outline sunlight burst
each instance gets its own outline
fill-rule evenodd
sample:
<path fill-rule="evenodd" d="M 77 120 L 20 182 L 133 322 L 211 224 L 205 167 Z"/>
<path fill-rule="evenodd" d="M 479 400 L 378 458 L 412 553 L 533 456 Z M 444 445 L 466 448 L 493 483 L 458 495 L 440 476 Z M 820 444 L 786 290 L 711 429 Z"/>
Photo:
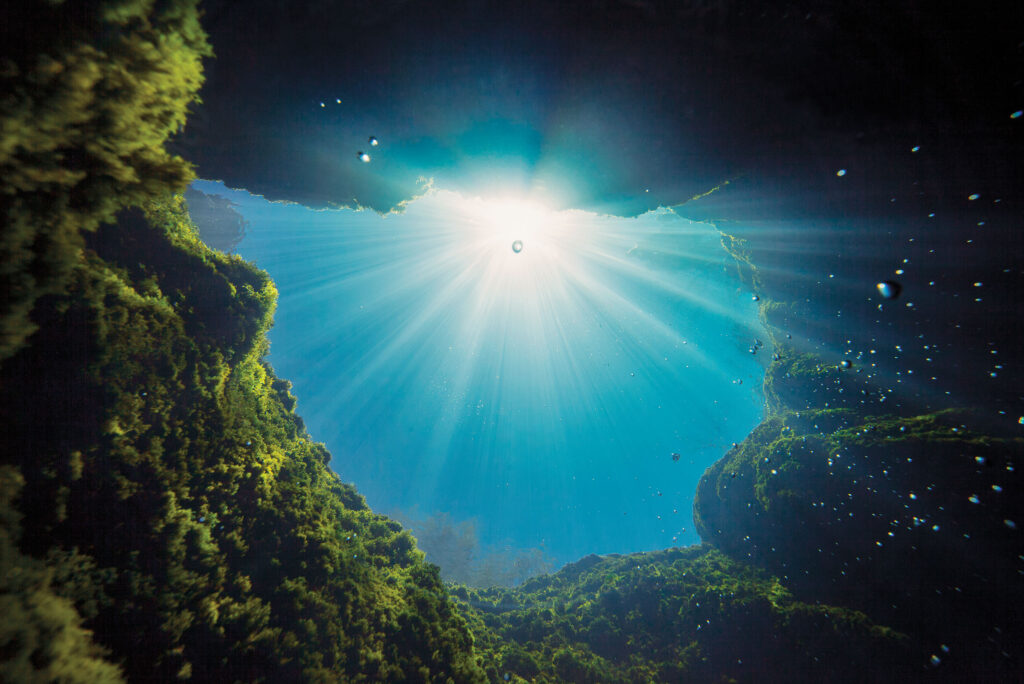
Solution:
<path fill-rule="evenodd" d="M 407 204 L 403 212 L 383 216 L 367 211 L 316 212 L 265 204 L 266 220 L 247 212 L 252 224 L 242 249 L 273 275 L 281 292 L 270 361 L 295 382 L 309 427 L 334 451 L 341 476 L 355 480 L 371 502 L 383 508 L 421 506 L 468 518 L 485 509 L 493 512 L 489 533 L 533 543 L 551 533 L 550 521 L 572 508 L 573 513 L 559 523 L 567 539 L 633 539 L 652 546 L 693 534 L 689 519 L 681 515 L 673 528 L 650 528 L 634 515 L 638 507 L 663 516 L 662 505 L 691 495 L 699 470 L 673 483 L 664 500 L 651 496 L 647 484 L 675 476 L 668 454 L 684 451 L 696 462 L 710 462 L 760 420 L 762 402 L 756 381 L 770 349 L 750 354 L 754 338 L 765 338 L 757 319 L 757 305 L 735 277 L 736 270 L 714 226 L 687 221 L 665 208 L 627 219 L 576 210 L 555 211 L 530 198 L 478 198 L 436 189 Z M 589 500 L 587 486 L 607 479 L 620 483 L 621 501 Z M 473 481 L 454 498 L 451 482 Z"/>

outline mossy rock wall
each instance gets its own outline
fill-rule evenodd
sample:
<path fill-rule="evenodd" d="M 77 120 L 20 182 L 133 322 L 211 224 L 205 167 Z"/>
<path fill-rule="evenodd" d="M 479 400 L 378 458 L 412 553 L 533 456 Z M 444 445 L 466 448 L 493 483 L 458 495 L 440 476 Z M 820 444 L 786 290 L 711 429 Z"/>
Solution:
<path fill-rule="evenodd" d="M 799 598 L 850 606 L 909 634 L 944 678 L 969 680 L 1019 676 L 1024 670 L 1024 639 L 1017 607 L 1024 598 L 1020 531 L 1022 515 L 1020 467 L 1024 460 L 1024 440 L 992 437 L 975 431 L 973 412 L 948 410 L 922 416 L 878 415 L 878 401 L 844 401 L 835 390 L 841 372 L 822 363 L 794 373 L 790 364 L 780 363 L 771 368 L 765 386 L 778 395 L 812 408 L 788 409 L 784 401 L 749 437 L 707 470 L 698 485 L 694 506 L 695 525 L 701 537 L 732 557 L 756 564 L 783 578 Z M 811 376 L 801 387 L 791 377 Z"/>
<path fill-rule="evenodd" d="M 844 681 L 902 681 L 920 669 L 904 637 L 853 610 L 798 602 L 779 579 L 706 546 L 618 556 L 589 556 L 552 575 L 531 579 L 518 588 L 472 589 L 458 586 L 451 592 L 468 618 L 491 682 L 669 682 L 776 681 L 799 682 Z"/>
<path fill-rule="evenodd" d="M 32 315 L 40 328 L 0 370 L 0 414 L 6 429 L 2 462 L 26 482 L 14 504 L 22 519 L 21 550 L 52 571 L 52 591 L 69 601 L 130 680 L 190 678 L 206 681 L 294 681 L 305 680 L 472 681 L 482 676 L 473 659 L 470 634 L 449 603 L 435 567 L 426 565 L 411 536 L 396 523 L 371 512 L 360 495 L 328 469 L 329 453 L 307 435 L 287 388 L 263 359 L 277 291 L 266 274 L 238 259 L 211 250 L 200 242 L 178 197 L 167 197 L 89 235 L 66 294 L 41 297 Z"/>

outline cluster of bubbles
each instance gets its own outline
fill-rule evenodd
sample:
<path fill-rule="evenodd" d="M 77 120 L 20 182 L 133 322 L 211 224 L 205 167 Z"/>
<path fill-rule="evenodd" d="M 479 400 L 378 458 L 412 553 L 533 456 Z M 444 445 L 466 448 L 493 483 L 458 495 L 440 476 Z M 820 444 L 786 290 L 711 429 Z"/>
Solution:
<path fill-rule="evenodd" d="M 356 153 L 359 160 L 365 163 L 371 162 L 371 156 L 366 152 L 361 150 Z M 370 136 L 368 139 L 368 143 L 371 147 L 375 147 L 379 145 L 379 140 L 374 136 Z"/>

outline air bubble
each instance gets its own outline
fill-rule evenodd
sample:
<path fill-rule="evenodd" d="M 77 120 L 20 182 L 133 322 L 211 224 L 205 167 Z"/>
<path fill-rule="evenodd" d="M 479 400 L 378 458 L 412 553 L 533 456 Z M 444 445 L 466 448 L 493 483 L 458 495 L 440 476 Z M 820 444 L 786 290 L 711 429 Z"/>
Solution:
<path fill-rule="evenodd" d="M 899 295 L 902 289 L 902 287 L 898 282 L 886 280 L 876 284 L 876 288 L 881 296 L 887 299 L 896 299 Z"/>

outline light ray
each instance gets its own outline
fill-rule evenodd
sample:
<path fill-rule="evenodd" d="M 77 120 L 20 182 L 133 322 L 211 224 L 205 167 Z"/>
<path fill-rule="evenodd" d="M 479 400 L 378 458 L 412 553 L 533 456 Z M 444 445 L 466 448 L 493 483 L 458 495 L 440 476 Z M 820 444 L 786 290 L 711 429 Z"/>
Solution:
<path fill-rule="evenodd" d="M 521 548 L 545 541 L 551 553 L 566 560 L 591 552 L 631 551 L 668 546 L 683 526 L 691 530 L 679 542 L 696 541 L 689 518 L 691 495 L 702 470 L 721 455 L 720 445 L 741 439 L 760 420 L 762 360 L 747 351 L 754 336 L 762 336 L 755 305 L 735 277 L 735 265 L 712 226 L 691 223 L 664 209 L 629 220 L 579 211 L 552 211 L 531 198 L 471 198 L 432 189 L 397 213 L 382 217 L 367 211 L 309 212 L 296 207 L 239 202 L 252 224 L 239 251 L 271 272 L 281 293 L 270 358 L 282 376 L 291 379 L 310 433 L 333 450 L 335 468 L 362 491 L 377 509 L 445 510 L 457 518 L 480 518 L 483 542 L 511 539 Z M 693 469 L 673 464 L 671 452 L 686 452 Z M 680 509 L 674 527 L 658 522 Z"/>

